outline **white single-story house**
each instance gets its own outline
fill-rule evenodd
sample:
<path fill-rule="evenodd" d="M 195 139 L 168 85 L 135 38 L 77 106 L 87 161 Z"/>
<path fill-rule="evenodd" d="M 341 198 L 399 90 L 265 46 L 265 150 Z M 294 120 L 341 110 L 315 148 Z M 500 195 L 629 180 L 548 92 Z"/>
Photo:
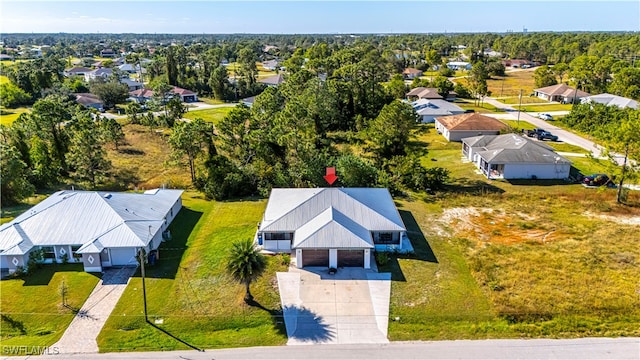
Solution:
<path fill-rule="evenodd" d="M 456 70 L 471 70 L 472 66 L 469 62 L 459 61 L 451 61 L 446 64 L 446 65 L 449 69 Z"/>
<path fill-rule="evenodd" d="M 74 67 L 65 71 L 64 70 L 63 75 L 67 77 L 76 76 L 84 76 L 93 70 L 90 69 L 85 67 Z"/>
<path fill-rule="evenodd" d="M 140 69 L 141 68 L 137 65 L 126 63 L 123 64 L 118 66 L 118 69 L 122 72 L 124 72 L 132 74 L 137 73 Z"/>
<path fill-rule="evenodd" d="M 498 135 L 503 130 L 509 127 L 497 119 L 477 113 L 467 113 L 456 115 L 439 117 L 435 118 L 435 129 L 449 141 L 460 141 L 464 138 L 473 136 L 486 135 Z"/>
<path fill-rule="evenodd" d="M 405 94 L 407 98 L 412 100 L 423 99 L 443 99 L 443 97 L 438 93 L 438 89 L 435 88 L 417 87 Z"/>
<path fill-rule="evenodd" d="M 97 110 L 101 112 L 105 112 L 104 106 L 104 102 L 95 95 L 90 93 L 76 93 L 76 102 L 88 108 L 92 108 Z"/>
<path fill-rule="evenodd" d="M 84 78 L 85 76 L 85 81 L 89 82 L 90 81 L 99 78 L 107 79 L 108 78 L 113 74 L 113 70 L 110 68 L 99 68 L 84 74 Z"/>
<path fill-rule="evenodd" d="M 406 234 L 406 228 L 388 190 L 384 188 L 285 188 L 272 190 L 263 218 L 258 227 L 255 240 L 264 251 L 294 253 L 297 267 L 318 266 L 334 268 L 343 267 L 359 267 L 370 268 L 371 251 L 409 251 L 413 249 Z"/>
<path fill-rule="evenodd" d="M 141 89 L 144 87 L 144 84 L 136 81 L 129 78 L 120 78 L 120 83 L 127 85 L 128 89 L 129 92 Z"/>
<path fill-rule="evenodd" d="M 11 273 L 27 266 L 31 252 L 35 250 L 43 251 L 44 263 L 55 263 L 74 262 L 83 263 L 85 272 L 101 272 L 103 268 L 115 266 L 137 266 L 136 256 L 141 248 L 149 255 L 153 250 L 158 259 L 157 250 L 161 242 L 169 237 L 168 227 L 182 207 L 181 196 L 183 190 L 155 189 L 139 193 L 129 193 L 85 191 L 58 191 L 11 221 L 0 226 L 0 268 L 7 269 Z"/>
<path fill-rule="evenodd" d="M 260 83 L 264 84 L 268 86 L 277 86 L 285 82 L 284 77 L 282 74 L 279 74 L 257 80 L 258 83 Z"/>
<path fill-rule="evenodd" d="M 408 79 L 411 80 L 419 77 L 422 76 L 423 72 L 420 70 L 413 68 L 405 68 L 402 73 L 404 78 L 404 79 Z"/>
<path fill-rule="evenodd" d="M 279 64 L 278 60 L 273 59 L 275 60 L 271 60 L 263 61 L 262 64 L 263 68 L 267 70 L 274 71 L 279 68 Z"/>
<path fill-rule="evenodd" d="M 139 103 L 145 103 L 153 98 L 154 94 L 153 90 L 146 88 L 141 88 L 129 92 L 130 96 L 130 99 Z M 171 92 L 179 96 L 183 102 L 198 102 L 197 94 L 192 91 L 173 86 Z"/>
<path fill-rule="evenodd" d="M 622 109 L 627 108 L 638 109 L 638 102 L 635 100 L 620 96 L 606 93 L 602 93 L 604 94 L 593 95 L 582 98 L 581 101 L 583 103 L 598 103 L 603 104 L 609 106 L 617 106 Z"/>
<path fill-rule="evenodd" d="M 465 110 L 454 104 L 441 99 L 419 99 L 411 103 L 411 104 L 414 109 L 421 118 L 421 122 L 426 123 L 433 123 L 437 117 L 450 115 L 463 114 Z"/>
<path fill-rule="evenodd" d="M 563 103 L 573 103 L 576 98 L 578 102 L 583 98 L 590 96 L 590 94 L 580 90 L 570 87 L 565 84 L 558 84 L 549 86 L 542 88 L 534 89 L 534 95 L 542 99 L 549 101 L 555 101 Z"/>
<path fill-rule="evenodd" d="M 517 134 L 506 134 L 502 135 L 485 135 L 466 138 L 462 139 L 462 149 L 463 155 L 475 164 L 487 178 L 492 179 L 502 178 L 507 179 L 565 179 L 569 177 L 571 165 L 569 160 L 559 155 L 549 146 L 541 142 L 530 139 Z"/>

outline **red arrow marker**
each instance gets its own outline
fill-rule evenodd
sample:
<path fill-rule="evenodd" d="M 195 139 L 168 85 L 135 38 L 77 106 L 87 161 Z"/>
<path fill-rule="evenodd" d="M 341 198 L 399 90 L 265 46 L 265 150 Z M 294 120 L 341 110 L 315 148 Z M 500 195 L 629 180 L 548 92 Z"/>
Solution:
<path fill-rule="evenodd" d="M 327 184 L 332 185 L 338 178 L 335 174 L 335 167 L 327 167 L 326 170 L 326 174 L 324 177 L 324 179 L 329 183 Z"/>

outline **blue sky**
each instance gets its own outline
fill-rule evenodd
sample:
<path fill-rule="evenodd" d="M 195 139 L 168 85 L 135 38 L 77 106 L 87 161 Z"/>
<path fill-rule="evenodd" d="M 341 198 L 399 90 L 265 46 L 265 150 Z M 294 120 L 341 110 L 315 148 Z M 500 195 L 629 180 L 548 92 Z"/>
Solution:
<path fill-rule="evenodd" d="M 20 32 L 135 33 L 399 33 L 486 32 L 522 31 L 524 27 L 531 31 L 640 31 L 640 1 L 577 1 L 455 1 L 283 1 L 114 1 L 106 2 L 86 0 L 82 1 L 30 1 L 0 0 L 0 33 Z"/>

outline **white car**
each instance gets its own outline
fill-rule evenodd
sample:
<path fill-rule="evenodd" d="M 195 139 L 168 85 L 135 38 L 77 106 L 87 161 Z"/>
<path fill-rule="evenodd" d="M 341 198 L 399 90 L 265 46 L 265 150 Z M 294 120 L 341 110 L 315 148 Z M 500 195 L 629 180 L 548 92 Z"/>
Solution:
<path fill-rule="evenodd" d="M 539 118 L 545 120 L 550 121 L 548 120 L 553 120 L 553 118 L 550 114 L 544 113 L 540 113 L 539 116 Z"/>

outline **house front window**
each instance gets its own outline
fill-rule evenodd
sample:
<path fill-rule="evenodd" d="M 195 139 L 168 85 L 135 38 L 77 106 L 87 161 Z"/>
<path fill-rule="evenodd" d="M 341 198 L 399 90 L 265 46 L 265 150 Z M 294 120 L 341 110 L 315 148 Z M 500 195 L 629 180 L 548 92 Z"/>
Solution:
<path fill-rule="evenodd" d="M 56 258 L 54 248 L 53 246 L 42 246 L 41 249 L 43 252 L 43 258 L 46 259 L 54 259 Z"/>
<path fill-rule="evenodd" d="M 394 237 L 394 233 L 390 232 L 381 232 L 374 236 L 374 240 L 375 244 L 382 244 L 386 245 L 393 244 L 399 244 L 399 236 L 395 236 L 395 239 Z"/>
<path fill-rule="evenodd" d="M 82 258 L 82 254 L 78 254 L 77 252 L 81 246 L 77 245 L 76 246 L 72 246 L 72 254 L 73 258 L 77 259 L 81 259 Z"/>
<path fill-rule="evenodd" d="M 267 240 L 291 240 L 291 233 L 287 233 L 279 232 L 277 233 L 264 233 L 264 239 Z"/>

